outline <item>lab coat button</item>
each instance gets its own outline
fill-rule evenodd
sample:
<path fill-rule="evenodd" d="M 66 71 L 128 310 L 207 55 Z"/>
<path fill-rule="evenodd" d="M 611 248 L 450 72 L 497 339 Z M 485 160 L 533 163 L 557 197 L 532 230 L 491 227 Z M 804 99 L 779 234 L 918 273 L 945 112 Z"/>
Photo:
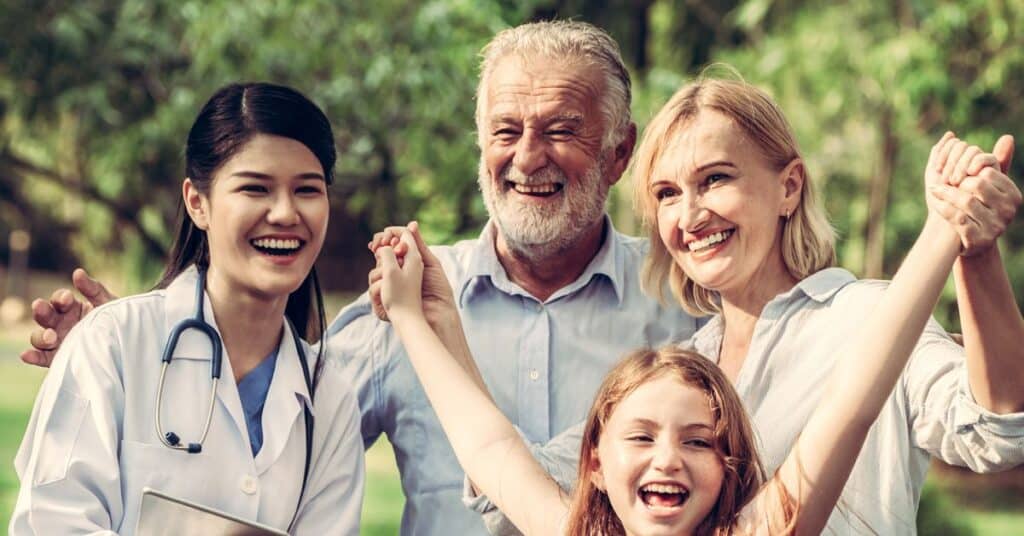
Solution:
<path fill-rule="evenodd" d="M 242 478 L 240 487 L 241 491 L 248 495 L 254 495 L 258 490 L 258 482 L 256 478 L 250 475 L 247 475 Z"/>

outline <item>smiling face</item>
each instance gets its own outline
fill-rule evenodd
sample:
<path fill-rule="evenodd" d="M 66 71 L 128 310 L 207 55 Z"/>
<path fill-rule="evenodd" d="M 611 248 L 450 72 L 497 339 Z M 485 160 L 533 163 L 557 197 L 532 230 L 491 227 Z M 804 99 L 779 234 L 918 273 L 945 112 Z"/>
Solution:
<path fill-rule="evenodd" d="M 210 255 L 209 285 L 223 286 L 229 296 L 248 295 L 264 300 L 285 298 L 299 287 L 309 272 L 323 244 L 327 226 L 329 208 L 323 169 L 319 161 L 305 145 L 293 139 L 257 133 L 215 172 L 208 196 L 201 193 L 186 179 L 183 191 L 189 215 L 199 228 L 206 231 Z"/>
<path fill-rule="evenodd" d="M 614 149 L 603 149 L 602 142 L 605 127 L 599 107 L 602 85 L 600 69 L 579 64 L 536 58 L 527 63 L 515 55 L 500 60 L 487 79 L 480 128 L 482 156 L 479 173 L 479 182 L 488 211 L 497 224 L 502 236 L 512 249 L 531 256 L 541 256 L 563 250 L 577 241 L 602 218 L 609 188 L 621 175 L 627 158 L 616 158 Z"/>
<path fill-rule="evenodd" d="M 756 288 L 774 291 L 790 287 L 795 281 L 789 274 L 782 259 L 780 241 L 784 217 L 796 207 L 802 182 L 802 164 L 796 159 L 782 170 L 774 170 L 757 147 L 730 118 L 711 110 L 703 110 L 671 140 L 651 173 L 649 194 L 656 198 L 658 234 L 672 258 L 694 282 L 703 287 L 720 292 L 724 298 Z"/>
<path fill-rule="evenodd" d="M 707 394 L 673 376 L 663 375 L 640 385 L 615 407 L 600 437 L 592 478 L 597 486 L 604 489 L 616 514 L 629 535 L 669 535 L 692 534 L 714 507 L 721 491 L 725 470 L 715 447 L 714 420 Z"/>

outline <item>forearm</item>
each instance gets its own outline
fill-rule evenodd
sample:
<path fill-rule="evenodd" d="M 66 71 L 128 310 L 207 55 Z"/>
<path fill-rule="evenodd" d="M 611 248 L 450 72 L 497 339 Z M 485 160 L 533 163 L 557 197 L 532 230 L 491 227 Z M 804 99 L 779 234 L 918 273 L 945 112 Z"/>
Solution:
<path fill-rule="evenodd" d="M 536 462 L 510 422 L 494 404 L 486 393 L 449 351 L 422 317 L 397 318 L 389 312 L 415 370 L 461 465 L 470 479 L 525 533 L 546 534 L 551 527 L 557 527 L 565 508 L 558 487 Z"/>
<path fill-rule="evenodd" d="M 431 322 L 430 326 L 438 336 L 445 348 L 447 348 L 453 358 L 462 368 L 471 380 L 477 387 L 493 404 L 493 400 L 473 357 L 464 333 L 460 318 L 457 312 L 453 310 L 441 321 Z"/>
<path fill-rule="evenodd" d="M 956 256 L 958 243 L 946 223 L 930 218 L 920 236 L 874 310 L 864 320 L 861 331 L 866 336 L 850 338 L 854 342 L 841 349 L 825 391 L 831 394 L 822 399 L 822 404 L 809 420 L 794 449 L 778 473 L 789 493 L 793 494 L 800 506 L 800 526 L 811 533 L 823 527 L 844 486 L 872 422 L 889 396 L 932 310 Z"/>
<path fill-rule="evenodd" d="M 830 379 L 833 396 L 829 396 L 829 403 L 844 414 L 844 418 L 857 419 L 869 425 L 873 422 L 896 382 L 934 307 L 958 251 L 958 243 L 956 237 L 944 222 L 936 218 L 928 218 L 924 228 L 874 310 L 865 318 L 860 331 L 866 337 L 855 337 L 858 343 L 848 345 L 842 349 Z"/>
<path fill-rule="evenodd" d="M 1024 391 L 1020 387 L 1024 382 L 1024 323 L 1014 298 L 1013 291 L 997 247 L 993 246 L 987 252 L 971 257 L 960 257 L 954 265 L 954 273 L 964 346 L 967 359 L 967 372 L 972 394 L 981 406 L 995 413 L 1003 414 L 1024 411 Z"/>

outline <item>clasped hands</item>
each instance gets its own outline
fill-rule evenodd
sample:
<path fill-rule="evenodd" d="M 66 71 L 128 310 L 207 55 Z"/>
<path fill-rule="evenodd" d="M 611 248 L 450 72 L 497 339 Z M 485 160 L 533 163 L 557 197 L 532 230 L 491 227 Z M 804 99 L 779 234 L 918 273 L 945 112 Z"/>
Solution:
<path fill-rule="evenodd" d="M 417 313 L 421 311 L 429 324 L 435 327 L 458 316 L 452 290 L 441 263 L 425 244 L 419 231 L 418 223 L 414 221 L 405 226 L 391 226 L 375 234 L 367 246 L 375 256 L 378 264 L 368 274 L 369 294 L 374 314 L 386 321 L 398 311 Z"/>
<path fill-rule="evenodd" d="M 1021 191 L 1007 175 L 1014 151 L 1013 136 L 1004 135 L 996 143 L 992 153 L 985 153 L 978 147 L 957 139 L 952 132 L 947 132 L 931 150 L 925 174 L 926 202 L 930 213 L 939 216 L 950 224 L 961 242 L 961 256 L 970 257 L 992 251 L 999 236 L 1003 234 L 1013 219 L 1022 201 Z"/>

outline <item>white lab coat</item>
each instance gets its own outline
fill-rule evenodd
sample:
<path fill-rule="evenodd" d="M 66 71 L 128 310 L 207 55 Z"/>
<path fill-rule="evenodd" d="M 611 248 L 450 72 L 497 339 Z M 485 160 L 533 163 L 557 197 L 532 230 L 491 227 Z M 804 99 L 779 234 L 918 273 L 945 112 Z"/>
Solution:
<path fill-rule="evenodd" d="M 291 331 L 284 326 L 275 369 L 263 411 L 263 446 L 255 458 L 251 454 L 245 418 L 226 350 L 210 430 L 200 454 L 190 454 L 164 447 L 157 436 L 154 419 L 162 351 L 172 327 L 194 314 L 197 272 L 190 268 L 165 289 L 122 299 L 95 309 L 68 334 L 41 388 L 15 464 L 21 486 L 9 528 L 10 534 L 134 534 L 142 490 L 147 487 L 285 530 L 297 509 L 305 459 L 305 428 L 303 408 L 309 397 Z M 336 364 L 327 362 L 318 385 L 314 413 L 314 445 L 309 480 L 294 530 L 298 534 L 357 534 L 364 481 L 363 453 L 355 395 Z M 161 410 L 163 430 L 178 433 L 183 444 L 198 441 L 207 414 L 210 392 L 210 343 L 192 329 L 181 337 L 167 374 Z M 205 300 L 205 320 L 216 328 L 209 298 Z M 312 368 L 315 353 L 305 345 L 306 356 Z"/>

